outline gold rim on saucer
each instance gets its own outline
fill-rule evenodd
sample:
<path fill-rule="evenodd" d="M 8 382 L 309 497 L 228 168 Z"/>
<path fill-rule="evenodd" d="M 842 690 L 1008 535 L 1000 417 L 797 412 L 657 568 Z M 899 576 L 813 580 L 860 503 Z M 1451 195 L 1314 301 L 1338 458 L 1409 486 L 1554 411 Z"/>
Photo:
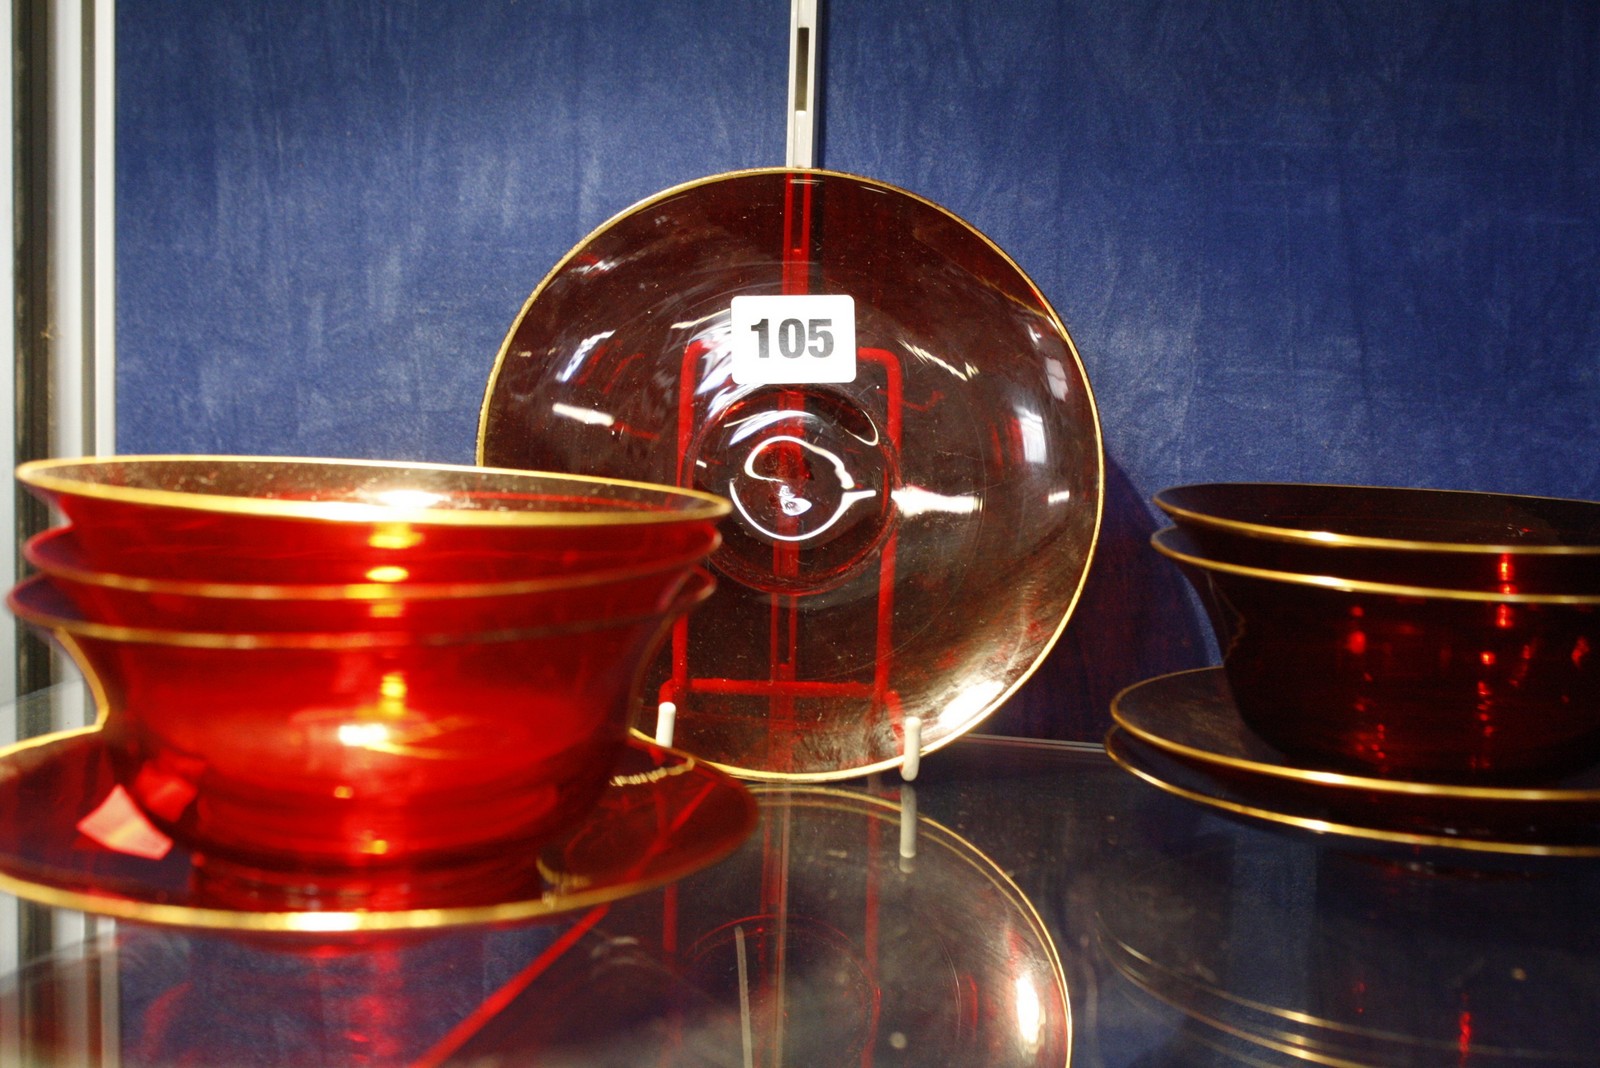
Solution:
<path fill-rule="evenodd" d="M 78 823 L 101 804 L 115 783 L 94 727 L 33 738 L 0 751 L 0 891 L 50 906 L 152 924 L 207 929 L 313 935 L 428 929 L 534 920 L 594 907 L 673 882 L 725 858 L 755 828 L 756 804 L 748 789 L 685 753 L 632 743 L 597 808 L 584 822 L 526 858 L 516 858 L 518 878 L 499 898 L 460 906 L 432 900 L 427 907 L 304 909 L 249 908 L 219 905 L 206 897 L 203 864 L 177 847 L 158 861 L 117 853 L 79 834 Z M 91 795 L 57 796 L 51 788 L 85 790 Z M 300 878 L 297 872 L 276 873 L 284 882 Z"/>
<path fill-rule="evenodd" d="M 1292 760 L 1255 738 L 1238 713 L 1222 667 L 1208 667 L 1172 673 L 1132 685 L 1114 697 L 1110 711 L 1115 724 L 1137 740 L 1185 759 L 1249 774 L 1336 789 L 1373 793 L 1512 803 L 1523 802 L 1600 803 L 1600 767 L 1586 770 L 1545 786 L 1507 786 L 1420 782 L 1317 769 Z"/>
<path fill-rule="evenodd" d="M 1203 786 L 1175 781 L 1186 771 L 1204 779 L 1205 772 L 1183 765 L 1163 751 L 1140 741 L 1115 724 L 1105 737 L 1105 751 L 1117 765 L 1144 782 L 1181 799 L 1233 815 L 1313 833 L 1412 847 L 1424 847 L 1502 855 L 1563 857 L 1600 857 L 1600 843 L 1563 845 L 1501 840 L 1371 826 L 1270 807 L 1253 799 L 1241 800 L 1211 781 Z M 1177 765 L 1178 774 L 1157 766 L 1163 759 Z"/>
<path fill-rule="evenodd" d="M 1220 1052 L 1229 1052 L 1220 1044 L 1231 1038 L 1254 1048 L 1292 1056 L 1296 1060 L 1337 1068 L 1358 1068 L 1367 1063 L 1311 1049 L 1311 1042 L 1318 1039 L 1322 1050 L 1329 1048 L 1315 1029 L 1325 1029 L 1340 1037 L 1368 1038 L 1348 1027 L 1304 1013 L 1278 1009 L 1266 1004 L 1245 1001 L 1196 977 L 1179 974 L 1154 961 L 1104 929 L 1097 930 L 1097 944 L 1116 972 L 1135 988 L 1157 1002 L 1217 1032 L 1211 1041 L 1196 1034 L 1192 1039 Z M 1210 1011 L 1196 1006 L 1193 993 L 1186 999 L 1168 988 L 1181 984 L 1184 992 L 1193 991 L 1214 1000 Z M 1255 1029 L 1229 1017 L 1229 1012 L 1245 1017 L 1246 1023 L 1257 1024 L 1251 1012 L 1264 1017 Z M 1406 1052 L 1419 1052 L 1420 1043 L 1396 1043 Z M 1393 1039 L 1397 1036 L 1377 1032 L 1371 1039 Z M 1291 1023 L 1301 1026 L 1301 1031 L 1287 1029 Z M 1253 1063 L 1241 1057 L 1241 1063 Z"/>

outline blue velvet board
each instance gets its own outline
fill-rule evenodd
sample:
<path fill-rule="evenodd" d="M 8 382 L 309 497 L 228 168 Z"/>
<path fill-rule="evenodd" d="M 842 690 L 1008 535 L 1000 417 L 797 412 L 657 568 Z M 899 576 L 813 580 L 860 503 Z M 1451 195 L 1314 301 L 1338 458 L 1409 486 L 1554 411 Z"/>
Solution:
<path fill-rule="evenodd" d="M 1590 1 L 1117 0 L 826 0 L 821 165 L 898 184 L 965 217 L 1013 256 L 1060 312 L 1082 354 L 1101 409 L 1110 479 L 1102 540 L 1084 597 L 1050 659 L 989 724 L 1009 733 L 1096 739 L 1121 686 L 1216 657 L 1203 621 L 1173 568 L 1148 547 L 1154 490 L 1189 481 L 1266 479 L 1433 486 L 1600 498 L 1600 5 Z M 591 229 L 638 199 L 690 178 L 783 161 L 788 5 L 780 0 L 333 0 L 327 3 L 146 0 L 118 5 L 118 446 L 123 452 L 247 452 L 471 461 L 482 393 L 499 343 L 539 278 Z"/>

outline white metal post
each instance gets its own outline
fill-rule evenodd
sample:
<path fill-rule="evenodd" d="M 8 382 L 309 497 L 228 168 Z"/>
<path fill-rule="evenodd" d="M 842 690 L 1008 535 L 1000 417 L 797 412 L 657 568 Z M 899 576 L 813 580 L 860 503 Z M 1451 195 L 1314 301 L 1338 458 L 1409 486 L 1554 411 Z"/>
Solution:
<path fill-rule="evenodd" d="M 821 0 L 792 0 L 791 12 L 788 120 L 786 166 L 793 168 L 810 168 L 815 166 L 815 132 L 817 116 L 817 58 L 819 47 L 819 20 Z"/>

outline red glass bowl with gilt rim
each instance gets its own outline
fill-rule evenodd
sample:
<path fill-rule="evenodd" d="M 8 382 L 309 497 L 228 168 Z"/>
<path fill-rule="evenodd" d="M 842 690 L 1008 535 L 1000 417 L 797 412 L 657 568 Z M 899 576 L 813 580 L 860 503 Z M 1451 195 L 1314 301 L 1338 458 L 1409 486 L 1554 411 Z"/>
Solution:
<path fill-rule="evenodd" d="M 1176 486 L 1158 492 L 1153 500 L 1201 551 L 1218 560 L 1277 571 L 1335 575 L 1354 580 L 1511 594 L 1600 594 L 1600 502 L 1497 493 L 1417 488 L 1311 484 L 1227 482 Z"/>
<path fill-rule="evenodd" d="M 710 549 L 729 503 L 707 493 L 622 479 L 438 464 L 329 459 L 225 456 L 122 456 L 36 461 L 19 466 L 17 480 L 64 515 L 91 570 L 156 579 L 228 583 L 504 582 L 626 567 Z"/>
<path fill-rule="evenodd" d="M 582 817 L 598 799 L 627 736 L 641 669 L 671 620 L 707 597 L 713 581 L 704 572 L 665 610 L 602 619 L 548 620 L 541 626 L 491 634 L 279 633 L 209 633 L 112 626 L 88 620 L 38 575 L 13 588 L 8 603 L 15 615 L 56 639 L 81 667 L 100 705 L 103 736 L 122 784 L 150 821 L 176 841 L 219 862 L 274 872 L 459 865 L 508 848 L 530 847 Z"/>
<path fill-rule="evenodd" d="M 1325 767 L 1423 782 L 1533 782 L 1553 778 L 1600 761 L 1600 595 L 1506 594 L 1400 585 L 1255 568 L 1210 558 L 1180 529 L 1171 526 L 1153 535 L 1154 548 L 1177 563 L 1205 601 L 1223 653 L 1223 666 L 1242 719 L 1259 737 L 1287 754 Z"/>
<path fill-rule="evenodd" d="M 537 285 L 504 339 L 487 381 L 478 437 L 479 463 L 650 479 L 710 491 L 734 504 L 711 564 L 721 580 L 712 601 L 678 631 L 651 673 L 658 702 L 675 706 L 677 744 L 750 779 L 817 781 L 858 776 L 936 749 L 977 726 L 1026 682 L 1055 645 L 1078 601 L 1098 536 L 1105 473 L 1099 419 L 1085 369 L 1060 317 L 1015 261 L 967 221 L 916 194 L 873 179 L 821 170 L 763 169 L 716 175 L 663 191 L 619 213 L 585 238 Z"/>
<path fill-rule="evenodd" d="M 147 579 L 87 569 L 71 527 L 46 530 L 25 542 L 24 555 L 50 586 L 69 599 L 88 621 L 119 626 L 210 632 L 374 632 L 427 634 L 460 633 L 476 634 L 528 628 L 555 621 L 563 624 L 664 611 L 685 587 L 715 541 L 690 553 L 631 567 L 501 583 L 371 583 L 340 585 L 226 584 Z"/>

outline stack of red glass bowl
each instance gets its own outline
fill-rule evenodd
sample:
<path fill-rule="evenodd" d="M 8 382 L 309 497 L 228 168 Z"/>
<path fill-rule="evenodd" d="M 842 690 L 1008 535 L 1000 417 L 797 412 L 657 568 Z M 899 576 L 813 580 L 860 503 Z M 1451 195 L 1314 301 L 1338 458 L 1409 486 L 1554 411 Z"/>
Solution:
<path fill-rule="evenodd" d="M 596 803 L 625 742 L 642 669 L 672 619 L 705 598 L 712 584 L 703 567 L 727 503 L 696 491 L 614 480 L 456 466 L 278 458 L 171 456 L 43 461 L 18 468 L 18 479 L 67 520 L 29 541 L 24 554 L 38 572 L 11 591 L 12 611 L 59 641 L 82 668 L 100 704 L 104 737 L 123 786 L 146 817 L 174 839 L 213 860 L 274 871 L 397 870 L 456 865 L 540 842 L 582 818 Z"/>
<path fill-rule="evenodd" d="M 1600 503 L 1475 492 L 1298 484 L 1217 483 L 1164 489 L 1154 500 L 1176 523 L 1153 537 L 1156 549 L 1177 562 L 1201 595 L 1212 617 L 1238 711 L 1252 731 L 1285 753 L 1324 767 L 1427 781 L 1481 782 L 1546 780 L 1600 761 Z"/>

